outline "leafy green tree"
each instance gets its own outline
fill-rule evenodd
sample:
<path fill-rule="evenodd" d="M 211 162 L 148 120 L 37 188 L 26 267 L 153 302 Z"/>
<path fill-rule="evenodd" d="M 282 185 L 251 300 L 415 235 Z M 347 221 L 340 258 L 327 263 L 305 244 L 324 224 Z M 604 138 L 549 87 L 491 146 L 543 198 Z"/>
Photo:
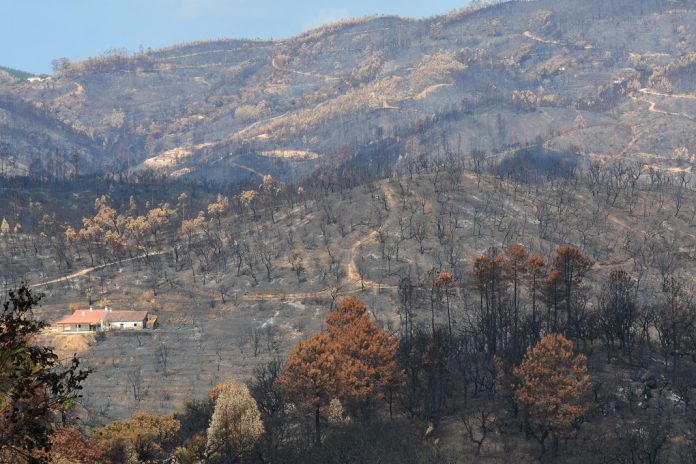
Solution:
<path fill-rule="evenodd" d="M 41 295 L 33 295 L 30 289 L 24 285 L 16 290 L 10 290 L 4 303 L 0 320 L 0 462 L 25 463 L 35 464 L 46 462 L 47 458 L 43 457 L 50 449 L 50 438 L 56 422 L 66 422 L 66 414 L 80 396 L 81 385 L 91 371 L 79 368 L 79 360 L 73 356 L 69 366 L 62 366 L 52 348 L 35 345 L 35 337 L 47 324 L 32 318 L 32 310 L 39 302 Z"/>

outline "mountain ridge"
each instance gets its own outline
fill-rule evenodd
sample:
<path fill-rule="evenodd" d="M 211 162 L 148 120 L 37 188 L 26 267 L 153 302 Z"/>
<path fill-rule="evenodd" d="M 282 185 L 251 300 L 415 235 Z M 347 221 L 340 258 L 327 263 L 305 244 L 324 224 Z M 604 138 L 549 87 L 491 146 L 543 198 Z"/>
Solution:
<path fill-rule="evenodd" d="M 649 0 L 575 3 L 538 0 L 499 2 L 423 19 L 378 16 L 359 18 L 316 28 L 292 38 L 273 40 L 218 39 L 182 44 L 129 56 L 118 50 L 77 63 L 62 62 L 54 79 L 0 88 L 5 103 L 0 114 L 0 140 L 9 164 L 44 177 L 55 175 L 50 164 L 63 165 L 62 175 L 74 175 L 75 167 L 67 160 L 72 152 L 80 153 L 79 174 L 112 172 L 132 175 L 147 170 L 178 177 L 236 182 L 258 172 L 293 181 L 314 171 L 320 163 L 339 164 L 362 148 L 385 141 L 400 144 L 401 165 L 424 154 L 457 151 L 462 157 L 481 150 L 493 156 L 514 147 L 542 146 L 595 159 L 624 156 L 665 169 L 684 169 L 688 167 L 675 153 L 696 154 L 696 143 L 690 135 L 696 112 L 691 100 L 675 96 L 693 96 L 695 88 L 689 75 L 696 60 L 689 52 L 696 43 L 691 19 L 696 20 L 696 10 L 689 2 Z M 6 101 L 15 101 L 58 120 L 40 148 L 32 147 L 32 117 Z M 270 156 L 275 153 L 312 153 L 318 156 Z M 671 127 L 669 137 L 652 129 L 662 125 Z M 47 156 L 40 153 L 47 149 L 55 154 Z M 646 120 L 656 123 L 641 128 Z"/>

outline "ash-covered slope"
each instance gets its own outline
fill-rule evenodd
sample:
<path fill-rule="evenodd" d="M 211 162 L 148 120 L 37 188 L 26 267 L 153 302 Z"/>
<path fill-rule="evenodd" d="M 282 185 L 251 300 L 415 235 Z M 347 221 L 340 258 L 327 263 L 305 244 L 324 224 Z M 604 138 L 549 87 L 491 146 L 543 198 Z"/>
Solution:
<path fill-rule="evenodd" d="M 658 167 L 686 169 L 696 150 L 696 78 L 696 6 L 690 1 L 654 0 L 541 0 L 507 2 L 420 20 L 385 17 L 367 18 L 326 26 L 283 41 L 222 40 L 189 44 L 127 56 L 117 53 L 71 64 L 65 63 L 53 79 L 0 86 L 0 143 L 11 172 L 48 176 L 71 176 L 76 166 L 80 173 L 127 172 L 150 169 L 177 176 L 235 181 L 268 173 L 284 179 L 305 175 L 322 164 L 337 165 L 358 152 L 376 155 L 385 140 L 404 164 L 423 155 L 484 153 L 508 156 L 529 145 L 601 158 L 621 156 L 642 159 Z"/>

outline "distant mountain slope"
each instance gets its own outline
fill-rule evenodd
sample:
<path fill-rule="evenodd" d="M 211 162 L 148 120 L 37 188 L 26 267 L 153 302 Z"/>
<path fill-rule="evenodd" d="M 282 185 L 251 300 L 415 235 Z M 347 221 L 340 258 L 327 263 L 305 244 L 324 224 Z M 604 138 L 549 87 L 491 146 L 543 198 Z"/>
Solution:
<path fill-rule="evenodd" d="M 30 77 L 35 76 L 31 73 L 27 72 L 7 67 L 0 66 L 0 75 L 7 75 L 15 81 L 24 80 Z M 4 82 L 1 76 L 0 78 L 0 82 Z"/>
<path fill-rule="evenodd" d="M 397 145 L 402 166 L 423 155 L 484 153 L 510 156 L 532 144 L 598 159 L 625 157 L 668 169 L 687 169 L 696 152 L 696 7 L 690 0 L 540 0 L 506 2 L 421 20 L 386 17 L 363 18 L 325 26 L 283 41 L 219 40 L 186 44 L 130 56 L 115 54 L 64 65 L 53 80 L 0 87 L 0 96 L 24 109 L 0 104 L 0 142 L 8 148 L 1 154 L 18 166 L 32 166 L 48 176 L 56 165 L 46 166 L 39 153 L 85 153 L 80 172 L 155 170 L 177 176 L 235 181 L 268 173 L 281 178 L 299 177 L 326 163 L 333 165 L 344 161 L 357 151 L 376 150 L 384 141 Z M 25 108 L 34 108 L 38 119 L 53 118 L 55 134 L 35 148 L 34 123 Z M 56 164 L 70 156 L 56 155 Z"/>

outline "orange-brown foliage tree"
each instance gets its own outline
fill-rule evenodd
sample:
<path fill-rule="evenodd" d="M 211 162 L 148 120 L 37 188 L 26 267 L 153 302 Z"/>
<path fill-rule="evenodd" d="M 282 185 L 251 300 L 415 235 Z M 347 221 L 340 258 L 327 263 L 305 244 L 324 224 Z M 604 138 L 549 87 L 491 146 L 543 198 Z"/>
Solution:
<path fill-rule="evenodd" d="M 333 343 L 325 333 L 318 333 L 307 340 L 299 342 L 290 354 L 284 370 L 277 380 L 279 386 L 290 398 L 295 404 L 312 412 L 314 416 L 315 426 L 315 440 L 318 445 L 321 440 L 321 421 L 322 409 L 329 405 L 331 397 L 335 397 L 338 388 L 337 381 L 338 360 L 336 359 L 337 351 Z"/>
<path fill-rule="evenodd" d="M 374 398 L 389 399 L 396 386 L 403 380 L 403 375 L 398 367 L 396 358 L 399 342 L 379 327 L 371 318 L 363 302 L 357 298 L 346 298 L 340 302 L 337 308 L 327 318 L 326 323 L 328 334 L 338 352 L 339 367 L 338 372 L 338 397 L 346 408 L 353 413 L 367 413 Z"/>
<path fill-rule="evenodd" d="M 398 341 L 380 329 L 371 319 L 362 301 L 356 298 L 348 298 L 341 301 L 338 306 L 326 319 L 327 331 L 316 334 L 307 340 L 300 342 L 292 351 L 284 371 L 278 378 L 279 385 L 297 404 L 310 410 L 314 414 L 316 442 L 320 444 L 322 415 L 332 398 L 337 398 L 353 414 L 369 412 L 375 398 L 381 398 L 390 401 L 396 388 L 403 380 L 403 375 L 399 369 L 396 360 Z"/>
<path fill-rule="evenodd" d="M 523 413 L 530 433 L 539 441 L 543 454 L 546 450 L 545 441 L 550 435 L 555 441 L 572 435 L 591 408 L 591 404 L 587 396 L 591 388 L 586 356 L 573 354 L 573 343 L 560 334 L 548 334 L 536 345 L 529 348 L 523 361 L 513 372 L 520 382 L 516 391 L 515 398 Z"/>
<path fill-rule="evenodd" d="M 74 428 L 70 427 L 65 427 L 53 434 L 50 439 L 51 447 L 51 462 L 65 462 L 85 464 L 105 464 L 111 462 L 105 455 L 105 449 L 96 443 L 88 439 L 80 432 Z"/>

